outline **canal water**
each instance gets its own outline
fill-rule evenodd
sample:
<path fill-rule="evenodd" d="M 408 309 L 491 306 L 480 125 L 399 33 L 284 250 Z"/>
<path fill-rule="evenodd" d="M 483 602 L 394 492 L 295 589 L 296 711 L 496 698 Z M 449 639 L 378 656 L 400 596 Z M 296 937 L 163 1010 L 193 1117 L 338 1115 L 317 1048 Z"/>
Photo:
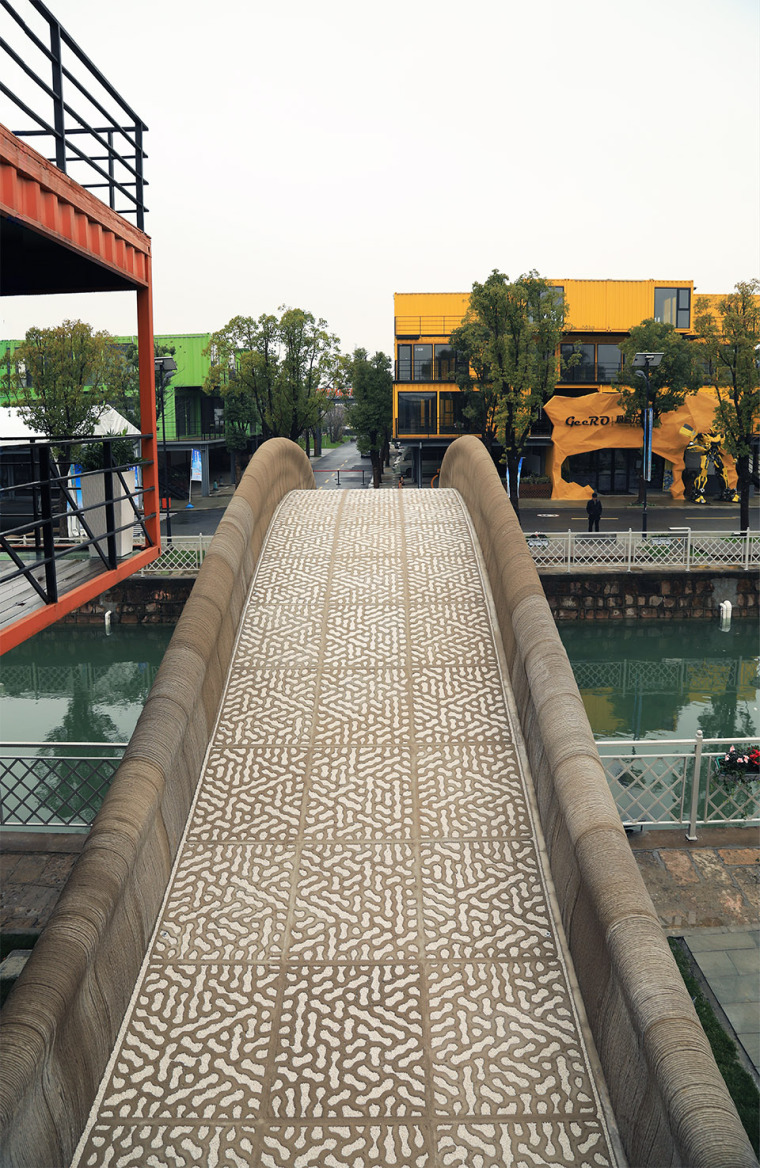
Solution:
<path fill-rule="evenodd" d="M 759 697 L 760 651 L 757 623 L 753 620 L 734 621 L 727 632 L 721 631 L 717 622 L 694 621 L 609 623 L 581 622 L 559 626 L 560 635 L 567 652 L 596 738 L 691 738 L 701 729 L 706 738 L 760 735 Z"/>
<path fill-rule="evenodd" d="M 577 622 L 559 627 L 596 738 L 689 737 L 701 728 L 706 737 L 760 735 L 759 699 L 760 649 L 755 621 L 734 621 L 729 632 L 720 632 L 717 623 L 677 621 L 652 625 L 638 621 L 630 623 Z M 0 719 L 3 741 L 126 742 L 135 727 L 174 627 L 115 625 L 109 637 L 100 627 L 60 626 L 43 631 L 5 655 L 0 662 Z"/>
<path fill-rule="evenodd" d="M 174 628 L 115 625 L 108 636 L 103 627 L 57 626 L 46 630 L 4 655 L 0 663 L 0 825 L 31 830 L 65 826 L 78 830 L 93 820 L 117 768 L 123 751 L 103 745 L 125 743 L 130 737 L 144 705 Z M 97 743 L 99 747 L 61 746 L 66 744 Z"/>
<path fill-rule="evenodd" d="M 91 823 L 115 771 L 121 750 L 52 747 L 53 743 L 124 743 L 130 738 L 174 628 L 116 625 L 108 637 L 103 628 L 60 626 L 45 631 L 5 655 L 0 662 L 0 726 L 2 737 L 0 756 L 0 822 L 5 825 L 37 827 Z M 756 623 L 735 621 L 729 631 L 721 633 L 716 622 L 582 623 L 559 626 L 596 739 L 692 738 L 700 728 L 707 739 L 760 735 L 758 704 L 760 649 Z M 43 743 L 30 752 L 6 745 L 11 742 Z"/>
<path fill-rule="evenodd" d="M 0 718 L 3 741 L 98 742 L 126 742 L 132 733 L 174 629 L 170 626 L 132 626 L 115 624 L 107 637 L 103 627 L 60 625 L 43 631 L 4 655 L 0 662 Z"/>

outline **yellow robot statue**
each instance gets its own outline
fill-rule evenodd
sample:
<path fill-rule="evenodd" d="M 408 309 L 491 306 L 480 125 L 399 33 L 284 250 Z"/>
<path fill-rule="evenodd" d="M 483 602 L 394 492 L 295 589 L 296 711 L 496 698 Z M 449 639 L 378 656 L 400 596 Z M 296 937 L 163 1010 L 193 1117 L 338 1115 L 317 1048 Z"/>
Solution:
<path fill-rule="evenodd" d="M 684 451 L 692 451 L 700 455 L 700 467 L 691 489 L 691 500 L 697 504 L 706 504 L 705 490 L 709 466 L 711 462 L 722 487 L 718 501 L 739 502 L 739 497 L 735 490 L 729 486 L 722 455 L 722 435 L 712 432 L 697 433 L 694 428 L 686 424 L 680 430 L 681 434 L 690 439 Z"/>

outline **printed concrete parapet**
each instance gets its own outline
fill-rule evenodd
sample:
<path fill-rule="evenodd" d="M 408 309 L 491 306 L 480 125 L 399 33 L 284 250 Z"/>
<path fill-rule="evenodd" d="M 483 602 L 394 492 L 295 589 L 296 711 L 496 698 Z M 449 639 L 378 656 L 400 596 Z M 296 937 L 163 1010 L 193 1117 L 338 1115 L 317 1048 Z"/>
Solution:
<path fill-rule="evenodd" d="M 303 450 L 286 439 L 272 439 L 255 454 L 218 529 L 111 788 L 51 918 L 3 1010 L 0 1056 L 0 1163 L 6 1168 L 50 1168 L 70 1162 L 126 1010 L 160 907 L 197 784 L 232 652 L 240 616 L 269 524 L 279 503 L 292 489 L 314 489 L 314 476 Z"/>
<path fill-rule="evenodd" d="M 441 467 L 441 486 L 456 488 L 467 506 L 479 540 L 490 584 L 526 745 L 561 915 L 585 1005 L 630 1163 L 637 1166 L 689 1165 L 695 1168 L 736 1168 L 757 1163 L 674 961 L 629 846 L 606 781 L 580 695 L 522 531 L 487 451 L 477 439 L 463 436 L 451 445 Z"/>

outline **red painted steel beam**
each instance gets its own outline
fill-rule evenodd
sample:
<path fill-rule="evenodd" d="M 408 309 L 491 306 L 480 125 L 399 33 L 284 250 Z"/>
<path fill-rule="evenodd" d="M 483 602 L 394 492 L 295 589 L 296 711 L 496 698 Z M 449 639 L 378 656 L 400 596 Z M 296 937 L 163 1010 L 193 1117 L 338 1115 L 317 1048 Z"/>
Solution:
<path fill-rule="evenodd" d="M 94 599 L 115 585 L 149 564 L 159 556 L 160 548 L 152 547 L 132 555 L 114 570 L 107 571 L 66 593 L 55 603 L 37 608 L 23 616 L 0 632 L 0 655 L 13 648 L 43 629 L 55 623 L 64 616 Z"/>
<path fill-rule="evenodd" d="M 17 220 L 37 233 L 62 245 L 127 280 L 135 289 L 150 286 L 150 238 L 0 125 L 0 212 Z"/>
<path fill-rule="evenodd" d="M 142 440 L 143 480 L 146 513 L 156 512 L 144 522 L 154 546 L 60 597 L 58 602 L 30 612 L 0 633 L 0 653 L 5 651 L 89 601 L 157 558 L 160 553 L 160 532 L 152 303 L 151 241 L 149 237 L 0 125 L 0 215 L 51 244 L 49 262 L 60 266 L 61 290 L 66 290 L 66 258 L 68 254 L 87 280 L 92 274 L 92 287 L 83 290 L 98 291 L 102 274 L 102 286 L 132 287 L 137 294 L 137 310 L 141 430 L 150 436 Z M 29 288 L 32 293 L 52 288 Z M 83 268 L 82 261 L 96 266 Z"/>

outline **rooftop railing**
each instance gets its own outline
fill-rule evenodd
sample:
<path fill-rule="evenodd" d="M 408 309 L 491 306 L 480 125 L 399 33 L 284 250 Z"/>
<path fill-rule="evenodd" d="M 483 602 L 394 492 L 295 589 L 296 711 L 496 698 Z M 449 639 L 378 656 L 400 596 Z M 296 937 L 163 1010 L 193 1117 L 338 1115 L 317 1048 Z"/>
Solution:
<path fill-rule="evenodd" d="M 0 93 L 6 100 L 0 107 L 0 118 L 18 138 L 40 139 L 39 153 L 49 152 L 47 159 L 89 191 L 106 192 L 108 205 L 121 216 L 134 216 L 135 226 L 144 231 L 145 212 L 144 137 L 147 127 L 44 4 L 36 0 L 0 0 L 0 9 L 12 19 L 4 21 L 0 45 Z M 19 114 L 33 123 L 20 126 L 13 125 Z"/>

